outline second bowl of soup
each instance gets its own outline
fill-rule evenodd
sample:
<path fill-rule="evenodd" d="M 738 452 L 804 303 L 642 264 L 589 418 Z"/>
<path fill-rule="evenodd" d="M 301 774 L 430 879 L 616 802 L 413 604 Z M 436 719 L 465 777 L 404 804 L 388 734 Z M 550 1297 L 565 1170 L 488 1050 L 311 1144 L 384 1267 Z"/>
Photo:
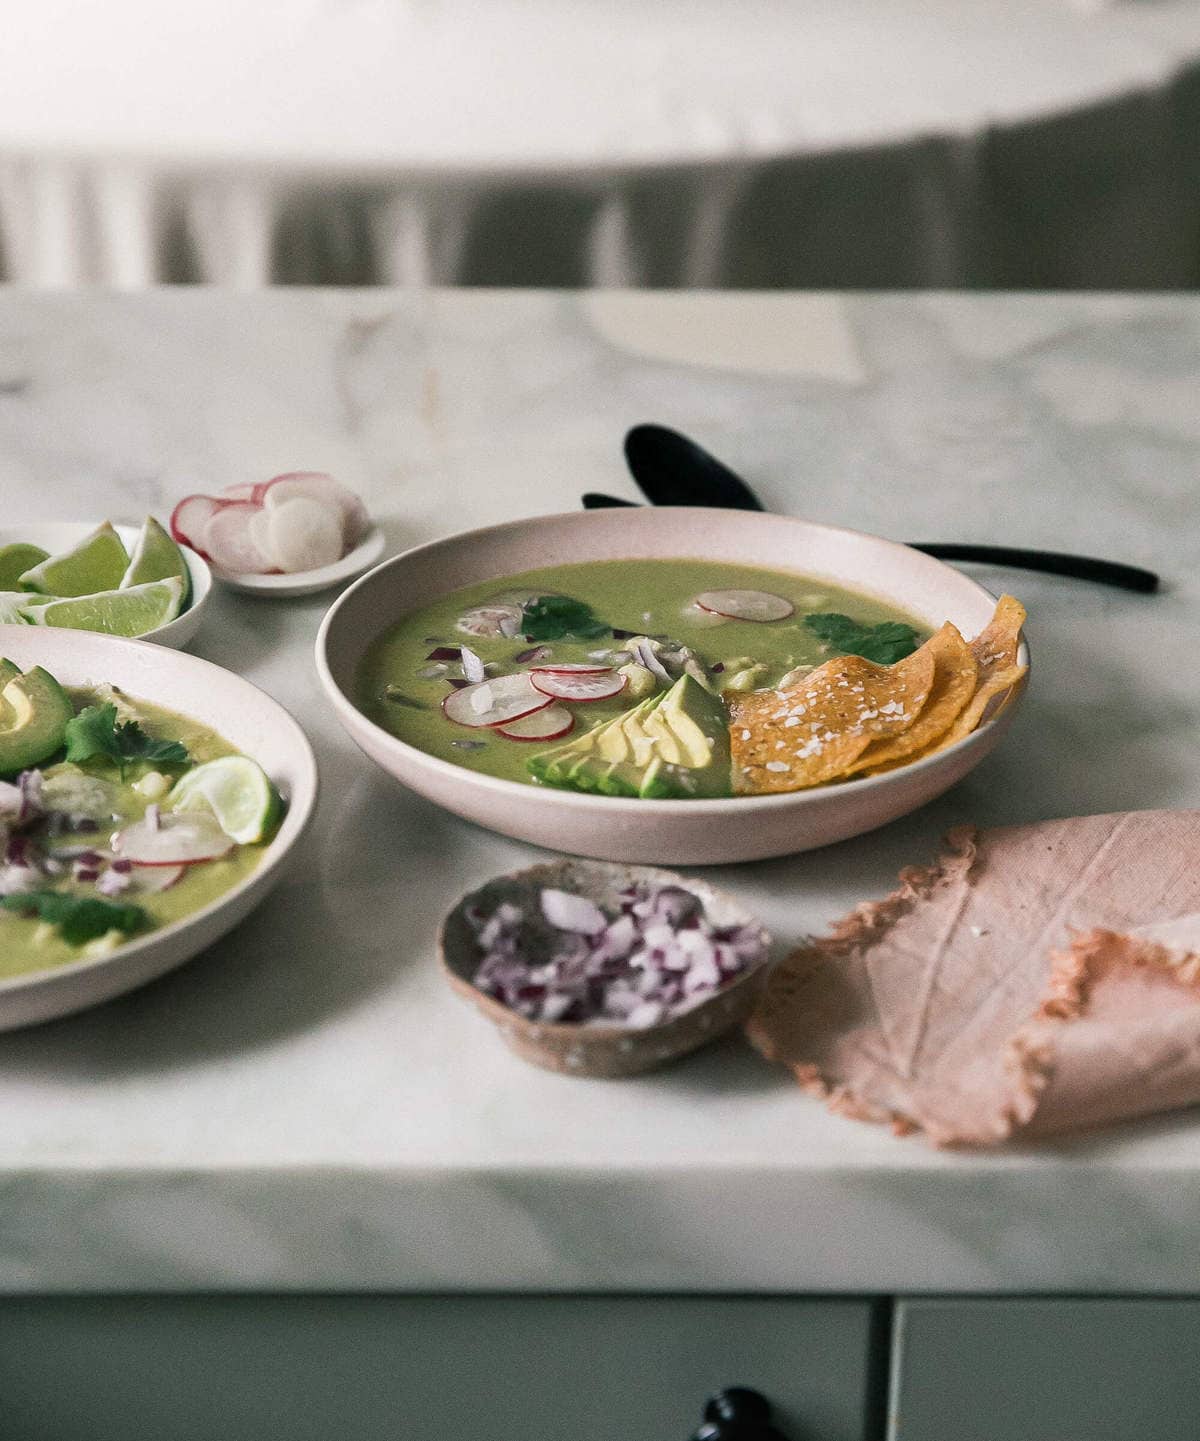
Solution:
<path fill-rule="evenodd" d="M 862 832 L 923 804 L 965 774 L 999 739 L 1023 685 L 1026 661 L 1017 602 L 996 600 L 962 573 L 891 541 L 774 515 L 679 508 L 556 515 L 458 535 L 406 552 L 363 577 L 330 609 L 317 640 L 317 668 L 343 725 L 365 752 L 409 787 L 473 821 L 541 845 L 599 858 L 705 864 L 740 861 L 810 848 Z"/>

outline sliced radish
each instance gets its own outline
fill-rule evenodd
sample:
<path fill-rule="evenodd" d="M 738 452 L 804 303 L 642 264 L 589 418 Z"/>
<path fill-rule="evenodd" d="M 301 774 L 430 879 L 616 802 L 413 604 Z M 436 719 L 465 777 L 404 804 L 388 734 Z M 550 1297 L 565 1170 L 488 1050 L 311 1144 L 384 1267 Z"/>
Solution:
<path fill-rule="evenodd" d="M 143 895 L 158 894 L 170 888 L 185 874 L 186 866 L 182 864 L 173 865 L 166 863 L 145 865 L 136 865 L 131 868 L 131 884 L 138 894 Z"/>
<path fill-rule="evenodd" d="M 344 553 L 342 516 L 334 505 L 297 495 L 265 509 L 270 554 L 285 574 L 295 574 L 320 568 L 335 563 Z"/>
<path fill-rule="evenodd" d="M 583 663 L 543 664 L 538 663 L 531 668 L 533 672 L 552 674 L 602 674 L 611 672 L 612 668 L 609 664 L 597 663 L 593 664 Z"/>
<path fill-rule="evenodd" d="M 262 508 L 256 506 L 255 512 L 250 518 L 248 523 L 251 542 L 260 554 L 265 557 L 273 569 L 282 569 L 274 552 L 269 532 L 270 528 L 268 513 Z"/>
<path fill-rule="evenodd" d="M 116 832 L 112 839 L 112 849 L 119 856 L 139 866 L 178 866 L 216 859 L 228 853 L 235 845 L 212 814 L 198 811 L 182 813 L 161 813 L 154 817 L 147 817 Z"/>
<path fill-rule="evenodd" d="M 785 598 L 768 592 L 753 590 L 731 589 L 701 593 L 695 597 L 695 604 L 702 609 L 729 618 L 757 622 L 767 622 L 780 620 L 792 615 L 795 609 L 793 604 Z"/>
<path fill-rule="evenodd" d="M 255 487 L 253 499 L 269 509 L 295 498 L 304 498 L 335 506 L 341 515 L 344 550 L 349 550 L 360 542 L 369 528 L 369 518 L 364 504 L 354 492 L 326 473 L 306 472 L 293 472 L 279 475 Z"/>
<path fill-rule="evenodd" d="M 248 502 L 230 502 L 222 505 L 209 519 L 200 538 L 202 546 L 215 566 L 231 575 L 267 573 L 278 568 L 263 554 L 255 543 L 250 527 L 253 519 L 258 513 L 258 507 Z"/>
<path fill-rule="evenodd" d="M 235 500 L 254 501 L 257 485 L 253 483 L 239 483 L 223 487 L 220 493 L 221 498 L 227 500 Z"/>
<path fill-rule="evenodd" d="M 627 677 L 611 670 L 603 674 L 585 673 L 564 674 L 551 672 L 536 671 L 529 673 L 532 684 L 545 695 L 573 702 L 584 703 L 604 700 L 619 694 L 627 686 Z"/>
<path fill-rule="evenodd" d="M 522 607 L 513 602 L 497 601 L 474 607 L 463 614 L 456 623 L 456 628 L 459 632 L 476 637 L 503 636 L 511 638 L 519 636 L 523 615 Z"/>
<path fill-rule="evenodd" d="M 172 513 L 169 524 L 170 532 L 177 543 L 186 544 L 203 554 L 201 538 L 208 522 L 217 511 L 222 508 L 223 502 L 211 496 L 200 494 L 194 494 L 185 497 L 177 504 Z"/>
<path fill-rule="evenodd" d="M 495 728 L 501 734 L 516 741 L 543 741 L 555 739 L 568 734 L 574 727 L 576 717 L 563 705 L 551 704 L 541 710 L 523 718 Z"/>
<path fill-rule="evenodd" d="M 455 723 L 470 727 L 496 727 L 507 724 L 550 706 L 552 700 L 534 686 L 528 674 L 520 673 L 513 675 L 501 676 L 454 690 L 442 702 L 443 713 Z"/>

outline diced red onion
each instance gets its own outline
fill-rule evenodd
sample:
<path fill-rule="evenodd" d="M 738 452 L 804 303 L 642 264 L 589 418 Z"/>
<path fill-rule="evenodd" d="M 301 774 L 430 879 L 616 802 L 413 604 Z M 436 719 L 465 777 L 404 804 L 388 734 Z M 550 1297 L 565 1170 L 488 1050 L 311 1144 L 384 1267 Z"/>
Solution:
<path fill-rule="evenodd" d="M 681 887 L 637 884 L 620 891 L 612 915 L 579 894 L 548 887 L 539 892 L 540 917 L 526 916 L 522 908 L 504 902 L 488 916 L 478 904 L 464 912 L 482 952 L 474 982 L 480 989 L 526 1017 L 540 1022 L 582 1023 L 597 1022 L 643 1027 L 671 1018 L 737 978 L 763 959 L 763 935 L 751 924 L 717 928 L 709 922 L 699 897 Z"/>
<path fill-rule="evenodd" d="M 464 678 L 470 683 L 474 684 L 484 681 L 486 677 L 486 673 L 482 659 L 472 650 L 468 647 L 462 645 L 460 652 Z"/>
<path fill-rule="evenodd" d="M 599 935 L 605 928 L 607 923 L 603 912 L 593 902 L 578 894 L 561 890 L 548 888 L 541 891 L 540 899 L 542 912 L 548 922 L 559 929 L 591 936 Z"/>

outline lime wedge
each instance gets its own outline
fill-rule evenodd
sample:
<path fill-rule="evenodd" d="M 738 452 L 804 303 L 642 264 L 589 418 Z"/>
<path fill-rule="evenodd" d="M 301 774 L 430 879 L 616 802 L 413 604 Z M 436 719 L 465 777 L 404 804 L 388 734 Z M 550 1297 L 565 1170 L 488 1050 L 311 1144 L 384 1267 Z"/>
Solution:
<path fill-rule="evenodd" d="M 182 606 L 183 582 L 177 576 L 140 585 L 70 598 L 29 603 L 22 609 L 26 619 L 35 624 L 96 631 L 123 637 L 138 637 L 167 624 L 179 614 Z"/>
<path fill-rule="evenodd" d="M 0 591 L 0 624 L 29 624 L 27 617 L 23 612 L 23 608 L 29 601 L 29 593 L 17 591 Z"/>
<path fill-rule="evenodd" d="M 10 591 L 16 588 L 22 575 L 48 558 L 48 552 L 34 545 L 19 542 L 0 546 L 0 591 Z"/>
<path fill-rule="evenodd" d="M 17 582 L 23 589 L 64 597 L 73 597 L 89 595 L 118 587 L 125 573 L 129 560 L 125 547 L 110 523 L 106 521 L 70 551 L 44 560 L 21 574 Z"/>
<path fill-rule="evenodd" d="M 239 755 L 223 757 L 200 765 L 185 774 L 172 789 L 164 803 L 170 809 L 180 811 L 211 809 L 223 831 L 241 845 L 262 841 L 277 822 L 283 807 L 279 794 L 263 770 L 252 759 Z"/>
<path fill-rule="evenodd" d="M 184 582 L 184 606 L 186 607 L 190 593 L 190 577 L 185 559 L 178 545 L 153 516 L 148 516 L 130 557 L 129 564 L 120 582 L 121 589 L 172 577 L 179 577 Z"/>

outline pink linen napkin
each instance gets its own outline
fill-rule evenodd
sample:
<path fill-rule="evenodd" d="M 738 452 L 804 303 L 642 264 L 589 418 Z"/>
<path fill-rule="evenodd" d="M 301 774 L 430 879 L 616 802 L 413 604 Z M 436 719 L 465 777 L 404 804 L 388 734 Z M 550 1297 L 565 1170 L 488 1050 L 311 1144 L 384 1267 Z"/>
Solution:
<path fill-rule="evenodd" d="M 1200 1102 L 1200 812 L 1149 811 L 1071 819 L 986 831 L 966 827 L 952 833 L 938 864 L 902 871 L 899 888 L 885 900 L 861 905 L 825 938 L 804 945 L 777 967 L 747 1028 L 751 1039 L 767 1058 L 788 1064 L 801 1084 L 846 1115 L 891 1124 L 900 1134 L 919 1129 L 936 1145 L 988 1145 L 1019 1133 L 1044 1135 Z"/>

